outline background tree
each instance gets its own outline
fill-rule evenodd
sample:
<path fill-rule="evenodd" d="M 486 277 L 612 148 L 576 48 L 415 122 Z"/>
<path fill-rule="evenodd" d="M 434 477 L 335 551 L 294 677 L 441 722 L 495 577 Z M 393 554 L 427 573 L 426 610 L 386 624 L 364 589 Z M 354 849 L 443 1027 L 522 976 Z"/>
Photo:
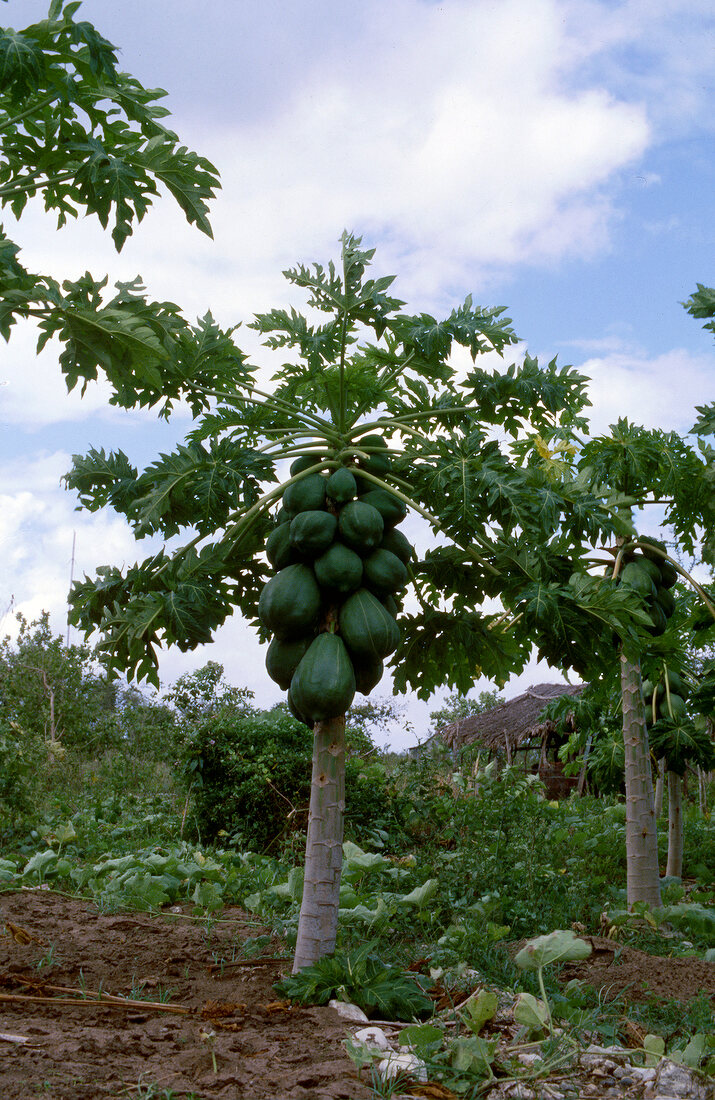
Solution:
<path fill-rule="evenodd" d="M 117 739 L 115 715 L 118 688 L 107 680 L 88 646 L 66 645 L 61 636 L 52 634 L 47 611 L 30 623 L 21 613 L 17 615 L 19 630 L 15 641 L 7 635 L 0 643 L 0 717 L 13 722 L 28 734 L 78 747 L 99 749 Z"/>
<path fill-rule="evenodd" d="M 96 216 L 103 227 L 109 227 L 117 251 L 144 217 L 162 185 L 177 202 L 190 223 L 211 236 L 207 203 L 219 186 L 217 169 L 208 161 L 180 145 L 178 137 L 161 122 L 169 112 L 158 102 L 166 93 L 160 89 L 147 90 L 136 79 L 118 69 L 116 50 L 88 21 L 74 21 L 80 3 L 52 0 L 47 18 L 18 31 L 0 27 L 0 204 L 19 218 L 32 198 L 40 198 L 46 210 L 56 213 L 58 227 L 81 214 Z M 114 404 L 153 405 L 165 415 L 179 396 L 185 396 L 194 409 L 207 407 L 205 399 L 191 392 L 185 381 L 194 375 L 210 386 L 229 369 L 238 352 L 208 314 L 191 327 L 172 303 L 149 301 L 139 279 L 117 284 L 114 296 L 107 294 L 107 279 L 96 280 L 89 274 L 61 284 L 49 274 L 28 271 L 18 259 L 19 247 L 0 229 L 0 332 L 7 341 L 16 322 L 31 319 L 39 328 L 38 351 L 53 337 L 61 342 L 60 366 L 69 390 L 105 374 L 112 385 Z"/>
<path fill-rule="evenodd" d="M 175 708 L 184 724 L 191 726 L 201 721 L 208 721 L 226 709 L 238 717 L 254 712 L 252 701 L 255 693 L 246 688 L 239 688 L 225 682 L 223 666 L 217 662 L 210 661 L 199 669 L 181 676 L 164 695 L 165 700 Z"/>
<path fill-rule="evenodd" d="M 486 712 L 504 702 L 503 694 L 495 690 L 481 691 L 477 697 L 471 697 L 461 692 L 453 692 L 449 694 L 440 708 L 430 712 L 430 721 L 434 731 L 457 720 Z"/>
<path fill-rule="evenodd" d="M 642 656 L 673 644 L 665 635 L 673 608 L 660 593 L 668 591 L 679 575 L 692 584 L 714 613 L 715 609 L 707 594 L 666 550 L 665 544 L 641 538 L 633 525 L 630 538 L 621 539 L 612 548 L 613 562 L 603 583 L 631 588 L 640 598 L 642 610 L 649 618 L 650 639 L 637 651 L 626 645 L 621 652 L 621 703 L 625 751 L 626 817 L 626 838 L 628 853 L 628 903 L 644 901 L 652 905 L 660 905 L 655 814 L 649 749 L 640 668 Z M 708 468 L 695 446 L 673 433 L 650 431 L 621 420 L 611 427 L 610 434 L 592 439 L 582 448 L 578 462 L 579 476 L 587 487 L 620 500 L 632 524 L 642 525 L 644 512 L 654 505 L 664 512 L 664 524 L 672 529 L 676 547 L 692 555 L 696 541 L 711 529 L 715 513 L 707 488 Z M 631 519 L 636 508 L 640 515 Z"/>

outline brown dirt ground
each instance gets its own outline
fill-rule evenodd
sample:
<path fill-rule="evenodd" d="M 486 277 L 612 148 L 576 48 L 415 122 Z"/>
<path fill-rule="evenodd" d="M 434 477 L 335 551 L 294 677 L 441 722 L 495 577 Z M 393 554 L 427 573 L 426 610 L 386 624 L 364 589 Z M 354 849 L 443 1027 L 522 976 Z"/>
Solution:
<path fill-rule="evenodd" d="M 20 1045 L 0 1038 L 0 1095 L 3 1100 L 24 1100 L 41 1095 L 57 1100 L 98 1100 L 104 1098 L 162 1097 L 168 1088 L 176 1097 L 290 1100 L 362 1100 L 372 1094 L 360 1081 L 341 1044 L 346 1035 L 345 1024 L 332 1009 L 291 1007 L 278 1001 L 272 986 L 289 963 L 269 959 L 252 965 L 230 965 L 244 940 L 264 932 L 243 910 L 227 908 L 207 931 L 205 922 L 190 919 L 190 912 L 153 917 L 142 913 L 102 914 L 90 903 L 39 890 L 0 894 L 0 969 L 0 1033 L 26 1036 L 30 1043 Z M 126 998 L 133 994 L 162 1006 L 156 1010 L 135 999 L 124 1005 L 96 1007 L 87 999 L 78 1002 L 84 988 Z M 213 1068 L 211 1047 L 200 1035 L 212 1031 L 217 1073 Z M 8 1000 L 8 995 L 43 997 L 41 1001 Z M 160 1005 L 169 990 L 170 1001 Z"/>
<path fill-rule="evenodd" d="M 358 1077 L 341 1044 L 348 1033 L 344 1023 L 331 1008 L 295 1008 L 277 1000 L 272 984 L 290 965 L 285 959 L 265 957 L 281 953 L 279 942 L 263 949 L 265 956 L 247 963 L 241 944 L 266 931 L 240 909 L 226 909 L 209 927 L 186 910 L 154 916 L 140 913 L 103 914 L 88 902 L 37 889 L 0 894 L 0 1097 L 4 1100 L 24 1100 L 43 1095 L 55 1100 L 131 1100 L 153 1096 L 200 1100 L 367 1100 L 373 1093 Z M 661 997 L 689 999 L 702 990 L 715 1001 L 715 965 L 695 959 L 661 959 L 595 936 L 591 960 L 565 970 L 564 978 L 578 977 L 632 1000 L 646 994 L 642 984 Z M 128 1004 L 92 1003 L 91 990 L 130 999 Z M 12 1035 L 26 1037 L 24 1045 L 7 1040 Z M 201 1038 L 206 1032 L 215 1034 L 210 1043 Z"/>
<path fill-rule="evenodd" d="M 563 982 L 576 978 L 604 991 L 604 999 L 611 999 L 622 993 L 628 1002 L 642 1001 L 654 996 L 661 1000 L 673 1000 L 688 1002 L 701 993 L 707 994 L 715 1010 L 715 964 L 692 957 L 669 958 L 651 955 L 608 938 L 583 936 L 592 946 L 592 955 L 583 962 L 566 964 L 560 974 Z"/>

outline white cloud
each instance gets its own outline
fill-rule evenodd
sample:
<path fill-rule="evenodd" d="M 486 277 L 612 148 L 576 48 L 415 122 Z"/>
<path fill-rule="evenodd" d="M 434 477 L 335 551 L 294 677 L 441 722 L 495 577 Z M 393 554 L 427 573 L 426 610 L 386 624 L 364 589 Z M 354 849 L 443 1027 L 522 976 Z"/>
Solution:
<path fill-rule="evenodd" d="M 589 412 L 592 434 L 600 434 L 620 417 L 626 417 L 638 425 L 686 434 L 696 419 L 695 406 L 704 403 L 707 394 L 712 393 L 715 370 L 715 356 L 695 356 L 681 349 L 674 349 L 651 358 L 643 353 L 614 352 L 603 357 L 589 359 L 579 364 L 578 369 L 590 378 L 589 394 L 593 407 Z"/>
<path fill-rule="evenodd" d="M 181 223 L 170 199 L 160 204 L 116 259 L 95 219 L 81 220 L 50 236 L 36 204 L 25 216 L 26 261 L 41 270 L 112 272 L 112 280 L 142 273 L 156 294 L 172 296 L 191 312 L 211 307 L 234 320 L 272 304 L 281 269 L 295 260 L 334 254 L 337 235 L 346 226 L 383 240 L 382 262 L 409 255 L 401 286 L 435 297 L 469 267 L 471 284 L 494 268 L 593 253 L 607 247 L 614 203 L 608 189 L 622 168 L 640 158 L 651 136 L 644 104 L 616 98 L 596 80 L 576 91 L 563 79 L 564 53 L 576 49 L 565 28 L 561 6 L 550 0 L 509 0 L 497 7 L 460 1 L 437 6 L 404 1 L 396 7 L 372 4 L 349 51 L 341 40 L 324 56 L 308 50 L 303 75 L 259 125 L 243 118 L 237 102 L 235 124 L 212 127 L 209 110 L 199 132 L 181 134 L 220 166 L 224 189 L 213 210 L 215 246 Z"/>

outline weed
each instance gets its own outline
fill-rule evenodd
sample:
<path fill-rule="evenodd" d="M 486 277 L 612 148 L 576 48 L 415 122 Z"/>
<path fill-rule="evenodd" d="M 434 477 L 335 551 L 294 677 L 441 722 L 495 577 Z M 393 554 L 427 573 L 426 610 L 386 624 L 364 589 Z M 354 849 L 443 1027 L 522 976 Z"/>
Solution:
<path fill-rule="evenodd" d="M 133 977 L 131 990 L 127 995 L 128 999 L 140 1001 L 148 1001 L 156 1003 L 169 1003 L 174 992 L 172 988 L 165 989 L 161 984 L 154 985 L 149 979 L 144 979 L 138 980 Z"/>
<path fill-rule="evenodd" d="M 54 944 L 51 944 L 46 951 L 45 954 L 34 963 L 34 967 L 39 970 L 46 968 L 49 969 L 55 964 L 56 958 L 56 948 Z"/>

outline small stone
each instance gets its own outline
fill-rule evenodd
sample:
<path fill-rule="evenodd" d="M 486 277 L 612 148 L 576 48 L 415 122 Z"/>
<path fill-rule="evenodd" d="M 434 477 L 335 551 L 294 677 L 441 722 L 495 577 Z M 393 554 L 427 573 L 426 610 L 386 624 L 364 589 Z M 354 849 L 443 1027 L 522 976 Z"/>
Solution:
<path fill-rule="evenodd" d="M 427 1083 L 428 1077 L 427 1069 L 424 1062 L 413 1054 L 407 1053 L 399 1054 L 393 1053 L 378 1063 L 378 1071 L 384 1079 L 396 1078 L 402 1075 L 409 1076 L 423 1083 Z"/>
<path fill-rule="evenodd" d="M 355 1033 L 355 1039 L 373 1049 L 385 1051 L 391 1049 L 391 1045 L 383 1030 L 377 1027 L 368 1027 L 361 1029 Z"/>
<path fill-rule="evenodd" d="M 518 1060 L 518 1061 L 527 1066 L 531 1066 L 535 1063 L 544 1061 L 540 1053 L 523 1052 L 516 1055 Z"/>
<path fill-rule="evenodd" d="M 620 1083 L 623 1087 L 627 1087 L 634 1084 L 634 1077 L 627 1075 L 629 1074 L 625 1074 L 620 1077 Z"/>
<path fill-rule="evenodd" d="M 368 1018 L 364 1011 L 354 1004 L 333 999 L 329 1001 L 328 1007 L 332 1008 L 344 1019 L 355 1022 L 368 1023 Z"/>
<path fill-rule="evenodd" d="M 648 1083 L 655 1080 L 656 1074 L 656 1069 L 649 1067 L 631 1067 L 630 1072 L 631 1076 L 641 1083 Z"/>

